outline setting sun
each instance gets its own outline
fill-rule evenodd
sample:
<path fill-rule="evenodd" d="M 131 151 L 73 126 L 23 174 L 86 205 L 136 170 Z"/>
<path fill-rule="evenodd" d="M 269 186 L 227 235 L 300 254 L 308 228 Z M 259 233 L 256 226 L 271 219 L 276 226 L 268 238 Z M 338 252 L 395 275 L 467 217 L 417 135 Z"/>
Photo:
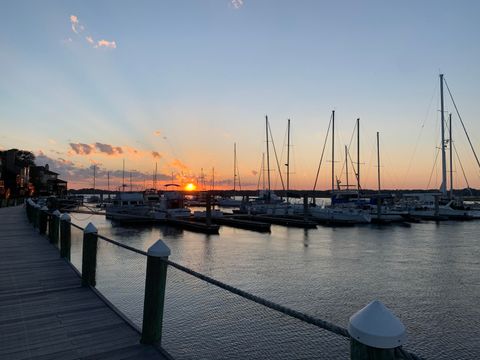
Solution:
<path fill-rule="evenodd" d="M 188 191 L 192 191 L 196 190 L 196 185 L 193 184 L 193 183 L 189 183 L 185 186 L 185 190 Z"/>

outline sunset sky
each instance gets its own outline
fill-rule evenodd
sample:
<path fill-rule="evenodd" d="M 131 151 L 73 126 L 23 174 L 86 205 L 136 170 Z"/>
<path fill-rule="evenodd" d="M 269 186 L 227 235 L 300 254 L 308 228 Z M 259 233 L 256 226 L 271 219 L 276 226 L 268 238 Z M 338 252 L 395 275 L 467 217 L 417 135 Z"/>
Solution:
<path fill-rule="evenodd" d="M 440 186 L 439 155 L 434 166 L 440 140 L 439 74 L 444 73 L 475 149 L 480 152 L 480 1 L 407 0 L 401 1 L 369 0 L 263 0 L 41 1 L 5 1 L 0 6 L 0 149 L 18 148 L 35 152 L 38 164 L 47 164 L 74 188 L 93 186 L 93 165 L 97 168 L 96 186 L 106 188 L 108 171 L 112 190 L 121 184 L 123 160 L 128 184 L 131 172 L 135 189 L 152 186 L 152 174 L 157 163 L 159 188 L 173 177 L 177 183 L 200 182 L 202 170 L 209 189 L 214 167 L 216 188 L 231 188 L 233 175 L 233 146 L 237 143 L 237 160 L 242 188 L 257 189 L 265 145 L 265 114 L 269 118 L 281 169 L 285 173 L 287 119 L 291 118 L 291 188 L 312 189 L 332 109 L 336 111 L 336 175 L 345 183 L 344 146 L 349 145 L 357 116 L 361 119 L 362 187 L 376 189 L 376 132 L 380 131 L 382 188 L 432 188 Z M 457 188 L 466 186 L 461 164 L 471 187 L 480 188 L 480 170 L 470 149 L 446 89 L 446 111 L 453 113 L 454 144 L 462 165 L 454 155 L 454 181 Z M 329 140 L 317 188 L 330 188 L 331 145 Z M 273 188 L 281 188 L 273 152 L 271 158 Z M 349 155 L 356 160 L 356 144 L 353 140 Z M 355 177 L 349 164 L 349 182 Z"/>

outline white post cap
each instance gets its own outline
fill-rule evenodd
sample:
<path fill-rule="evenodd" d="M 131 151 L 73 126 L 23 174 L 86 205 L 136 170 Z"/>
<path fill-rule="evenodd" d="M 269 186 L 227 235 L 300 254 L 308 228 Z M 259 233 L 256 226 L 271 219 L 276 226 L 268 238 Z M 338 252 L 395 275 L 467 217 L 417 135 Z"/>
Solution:
<path fill-rule="evenodd" d="M 64 213 L 60 216 L 60 220 L 65 221 L 66 221 L 70 222 L 71 220 L 71 218 L 68 213 Z"/>
<path fill-rule="evenodd" d="M 167 245 L 161 240 L 157 240 L 157 242 L 152 245 L 148 250 L 147 252 L 148 256 L 157 257 L 166 257 L 170 256 L 171 252 L 171 251 Z"/>
<path fill-rule="evenodd" d="M 98 233 L 98 231 L 96 227 L 90 222 L 86 227 L 84 230 L 84 234 L 97 233 Z"/>
<path fill-rule="evenodd" d="M 49 210 L 47 206 L 43 206 L 43 208 L 42 206 L 40 210 L 44 211 L 48 211 Z"/>
<path fill-rule="evenodd" d="M 350 317 L 348 329 L 350 336 L 361 343 L 375 348 L 390 349 L 403 345 L 406 341 L 406 330 L 403 324 L 382 302 L 375 300 L 370 303 L 366 306 Z"/>
<path fill-rule="evenodd" d="M 55 210 L 53 213 L 54 216 L 60 217 L 61 216 L 61 212 L 59 210 Z"/>

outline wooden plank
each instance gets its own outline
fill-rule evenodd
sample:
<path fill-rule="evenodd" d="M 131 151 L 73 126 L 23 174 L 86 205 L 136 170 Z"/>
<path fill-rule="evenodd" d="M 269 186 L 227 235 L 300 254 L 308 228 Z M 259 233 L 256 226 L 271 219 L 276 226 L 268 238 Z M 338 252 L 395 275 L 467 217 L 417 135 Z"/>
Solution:
<path fill-rule="evenodd" d="M 2 258 L 0 265 L 0 359 L 125 359 L 165 359 L 156 348 L 139 344 L 140 335 L 88 288 L 81 287 L 78 275 L 64 260 L 59 258 L 58 249 L 49 243 L 46 237 L 39 235 L 28 223 L 23 207 L 0 208 L 0 251 Z"/>

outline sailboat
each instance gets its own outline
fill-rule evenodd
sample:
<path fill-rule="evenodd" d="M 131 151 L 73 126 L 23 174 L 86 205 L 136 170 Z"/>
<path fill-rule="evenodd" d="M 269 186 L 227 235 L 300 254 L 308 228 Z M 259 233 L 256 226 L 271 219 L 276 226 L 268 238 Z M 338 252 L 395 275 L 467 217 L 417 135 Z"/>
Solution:
<path fill-rule="evenodd" d="M 234 169 L 233 176 L 233 196 L 225 196 L 217 199 L 217 204 L 222 207 L 238 207 L 241 205 L 242 201 L 235 198 L 237 179 L 238 179 L 239 188 L 241 186 L 240 183 L 240 178 L 238 172 L 238 168 L 236 150 L 236 143 L 234 143 L 234 162 L 233 171 Z"/>
<path fill-rule="evenodd" d="M 345 195 L 349 200 L 353 195 L 356 199 L 359 194 L 348 191 L 344 192 L 335 190 L 335 170 L 334 166 L 335 156 L 334 150 L 335 122 L 335 110 L 333 110 L 331 119 L 332 129 L 332 168 L 331 172 L 332 200 L 331 206 L 320 206 L 322 207 L 312 206 L 309 208 L 309 212 L 312 218 L 319 222 L 331 224 L 336 224 L 341 225 L 369 223 L 371 222 L 371 215 L 365 210 L 357 208 L 355 203 L 344 201 Z M 359 177 L 357 174 L 357 180 L 359 185 Z M 359 175 L 359 171 L 357 168 L 357 172 Z"/>
<path fill-rule="evenodd" d="M 449 140 L 445 140 L 445 121 L 444 98 L 444 74 L 440 74 L 440 103 L 441 107 L 440 111 L 441 117 L 441 144 L 442 168 L 442 180 L 440 188 L 440 193 L 429 195 L 434 198 L 429 201 L 417 202 L 409 210 L 409 214 L 413 216 L 425 219 L 442 220 L 467 220 L 475 218 L 475 214 L 461 203 L 456 202 L 453 198 L 452 154 L 452 131 L 451 114 L 449 118 Z M 447 177 L 446 154 L 446 145 L 448 141 L 450 149 L 450 193 L 447 192 Z"/>

